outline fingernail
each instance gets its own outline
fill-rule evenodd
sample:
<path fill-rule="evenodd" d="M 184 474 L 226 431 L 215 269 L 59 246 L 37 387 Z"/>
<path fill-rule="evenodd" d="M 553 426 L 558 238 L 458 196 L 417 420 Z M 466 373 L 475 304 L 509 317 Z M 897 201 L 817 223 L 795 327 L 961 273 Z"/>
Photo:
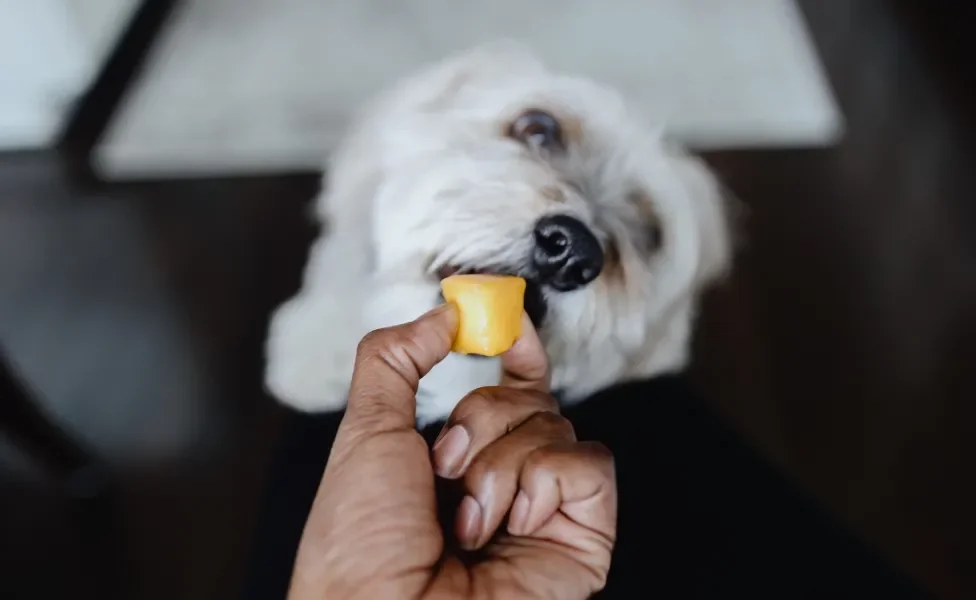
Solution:
<path fill-rule="evenodd" d="M 419 320 L 438 316 L 444 313 L 449 313 L 456 318 L 457 310 L 456 312 L 456 307 L 452 302 L 448 302 L 439 305 L 428 311 L 417 320 Z"/>
<path fill-rule="evenodd" d="M 470 550 L 474 549 L 480 536 L 482 516 L 482 511 L 478 502 L 471 496 L 465 496 L 461 501 L 458 513 L 457 531 L 456 532 L 460 546 L 466 550 Z"/>
<path fill-rule="evenodd" d="M 511 535 L 523 535 L 528 533 L 525 529 L 529 514 L 530 504 L 530 500 L 524 490 L 520 490 L 515 499 L 511 508 L 508 521 L 508 530 Z"/>
<path fill-rule="evenodd" d="M 431 309 L 425 313 L 420 318 L 430 317 L 449 310 L 451 309 L 451 303 L 445 303 L 437 306 Z"/>
<path fill-rule="evenodd" d="M 470 436 L 464 427 L 460 425 L 454 425 L 434 446 L 432 450 L 437 473 L 442 477 L 448 478 L 456 476 L 458 471 L 461 467 L 470 443 Z"/>

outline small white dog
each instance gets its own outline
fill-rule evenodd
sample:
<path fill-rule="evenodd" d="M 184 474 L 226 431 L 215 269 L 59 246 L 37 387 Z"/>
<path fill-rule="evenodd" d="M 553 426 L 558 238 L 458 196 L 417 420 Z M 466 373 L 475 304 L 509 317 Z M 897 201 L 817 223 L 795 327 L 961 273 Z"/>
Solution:
<path fill-rule="evenodd" d="M 730 261 L 730 239 L 725 203 L 718 183 L 704 163 L 665 141 L 660 132 L 645 125 L 615 92 L 593 82 L 548 71 L 529 51 L 514 43 L 490 44 L 435 65 L 397 85 L 364 109 L 328 166 L 327 182 L 317 202 L 317 215 L 326 227 L 312 248 L 300 292 L 278 309 L 271 322 L 267 350 L 266 385 L 281 402 L 305 412 L 343 409 L 358 341 L 368 330 L 410 321 L 440 303 L 439 279 L 454 272 L 516 273 L 528 280 L 526 309 L 539 331 L 552 364 L 552 386 L 565 402 L 576 402 L 611 384 L 681 369 L 686 364 L 697 299 L 703 287 L 722 274 Z M 460 399 L 475 388 L 499 383 L 499 360 L 452 354 L 423 379 L 417 398 L 418 425 L 446 418 Z"/>

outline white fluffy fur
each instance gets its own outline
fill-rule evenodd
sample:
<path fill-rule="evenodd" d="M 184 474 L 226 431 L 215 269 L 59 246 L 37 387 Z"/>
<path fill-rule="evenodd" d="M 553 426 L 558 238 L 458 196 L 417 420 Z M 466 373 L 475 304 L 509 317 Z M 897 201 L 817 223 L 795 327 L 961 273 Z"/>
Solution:
<path fill-rule="evenodd" d="M 591 227 L 606 249 L 608 262 L 601 276 L 585 288 L 571 292 L 545 291 L 549 312 L 540 331 L 553 367 L 553 385 L 572 403 L 614 383 L 680 369 L 685 365 L 699 291 L 727 269 L 730 251 L 727 218 L 718 183 L 703 163 L 665 141 L 660 131 L 645 125 L 615 92 L 593 82 L 551 72 L 522 46 L 498 42 L 449 59 L 399 83 L 364 109 L 328 167 L 327 181 L 317 203 L 317 215 L 326 226 L 311 250 L 301 291 L 278 309 L 271 323 L 267 349 L 266 386 L 284 403 L 302 411 L 326 411 L 344 408 L 357 343 L 368 330 L 411 320 L 439 303 L 439 284 L 434 273 L 440 265 L 509 265 L 515 273 L 531 249 L 533 224 L 544 215 L 559 213 L 573 215 Z M 418 397 L 418 423 L 423 424 L 446 417 L 464 394 L 499 380 L 498 360 L 451 355 L 423 379 Z M 506 126 L 528 108 L 546 109 L 561 118 L 572 139 L 564 156 L 545 159 L 505 136 Z M 659 248 L 647 248 L 647 231 L 657 226 L 663 239 Z"/>

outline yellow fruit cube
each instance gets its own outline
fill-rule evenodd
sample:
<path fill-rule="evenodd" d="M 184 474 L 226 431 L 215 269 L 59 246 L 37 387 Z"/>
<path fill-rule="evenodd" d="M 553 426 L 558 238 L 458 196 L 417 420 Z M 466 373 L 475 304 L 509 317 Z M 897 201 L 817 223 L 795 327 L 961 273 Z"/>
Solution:
<path fill-rule="evenodd" d="M 457 353 L 496 356 L 508 350 L 521 334 L 521 317 L 523 310 L 526 281 L 520 277 L 473 274 L 449 276 L 440 282 L 444 299 L 455 304 L 459 311 L 459 326 L 456 339 L 452 350 Z"/>

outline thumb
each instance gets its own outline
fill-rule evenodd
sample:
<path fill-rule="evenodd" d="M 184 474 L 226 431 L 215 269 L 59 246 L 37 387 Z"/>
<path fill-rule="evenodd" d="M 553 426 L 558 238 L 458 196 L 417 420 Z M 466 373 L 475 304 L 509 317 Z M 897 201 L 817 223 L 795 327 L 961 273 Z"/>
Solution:
<path fill-rule="evenodd" d="M 367 333 L 358 347 L 347 410 L 339 427 L 319 489 L 307 521 L 295 565 L 290 598 L 418 597 L 428 578 L 428 574 L 440 557 L 443 540 L 437 521 L 434 479 L 427 445 L 415 429 L 416 390 L 421 377 L 449 353 L 459 320 L 454 305 L 444 305 L 409 323 Z M 403 552 L 403 543 L 410 543 L 410 552 Z M 395 587 L 397 594 L 386 591 Z"/>
<path fill-rule="evenodd" d="M 342 424 L 365 433 L 364 429 L 384 430 L 406 428 L 414 428 L 416 407 L 415 395 L 421 378 L 448 355 L 456 335 L 458 324 L 458 313 L 454 304 L 449 303 L 437 307 L 415 320 L 405 324 L 376 330 L 367 334 L 359 344 L 349 395 L 347 411 Z"/>
<path fill-rule="evenodd" d="M 549 391 L 550 375 L 548 359 L 543 345 L 536 330 L 527 314 L 523 312 L 522 316 L 521 335 L 512 347 L 502 355 L 502 376 L 501 385 L 526 389 L 535 389 L 545 392 Z"/>

